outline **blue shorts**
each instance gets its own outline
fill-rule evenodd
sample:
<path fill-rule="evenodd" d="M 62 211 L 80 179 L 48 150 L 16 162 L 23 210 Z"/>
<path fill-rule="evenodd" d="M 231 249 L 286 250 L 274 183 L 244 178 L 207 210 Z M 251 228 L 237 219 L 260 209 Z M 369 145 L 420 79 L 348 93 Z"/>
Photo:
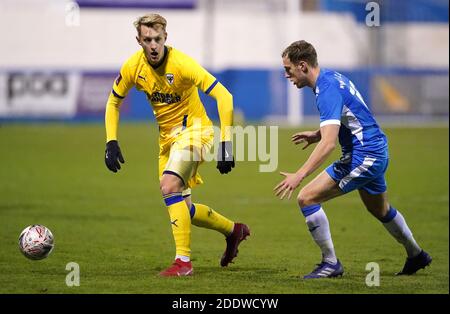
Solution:
<path fill-rule="evenodd" d="M 384 175 L 388 166 L 389 160 L 387 151 L 385 155 L 377 156 L 364 155 L 355 153 L 351 154 L 346 154 L 339 160 L 335 162 L 326 168 L 326 172 L 338 183 L 341 190 L 345 193 L 361 189 L 373 195 L 384 193 L 387 189 L 386 183 Z"/>

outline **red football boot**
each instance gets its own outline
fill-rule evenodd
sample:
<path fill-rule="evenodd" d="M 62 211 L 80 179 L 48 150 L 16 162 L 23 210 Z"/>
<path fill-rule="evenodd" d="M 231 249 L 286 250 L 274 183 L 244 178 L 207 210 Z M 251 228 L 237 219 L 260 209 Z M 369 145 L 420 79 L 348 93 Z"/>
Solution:
<path fill-rule="evenodd" d="M 189 262 L 184 262 L 180 259 L 178 257 L 169 268 L 159 273 L 159 275 L 163 277 L 182 276 L 188 276 L 193 275 L 193 269 L 192 264 L 189 260 Z"/>
<path fill-rule="evenodd" d="M 226 239 L 227 246 L 225 251 L 221 259 L 220 265 L 223 267 L 227 266 L 237 255 L 238 253 L 238 247 L 241 241 L 245 240 L 250 234 L 250 230 L 247 225 L 240 223 L 235 223 L 233 231 Z"/>

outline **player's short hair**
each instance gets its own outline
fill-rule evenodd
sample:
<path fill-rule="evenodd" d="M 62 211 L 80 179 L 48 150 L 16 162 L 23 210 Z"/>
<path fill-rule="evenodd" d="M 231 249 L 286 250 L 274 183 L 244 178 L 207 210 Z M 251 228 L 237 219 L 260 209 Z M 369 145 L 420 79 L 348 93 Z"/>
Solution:
<path fill-rule="evenodd" d="M 144 25 L 148 27 L 155 28 L 156 25 L 160 25 L 165 32 L 167 23 L 166 19 L 160 15 L 158 14 L 152 13 L 137 18 L 133 23 L 139 35 L 140 33 L 140 26 Z"/>
<path fill-rule="evenodd" d="M 316 51 L 313 45 L 303 40 L 299 40 L 294 42 L 286 48 L 282 53 L 283 58 L 287 56 L 292 63 L 296 65 L 301 61 L 305 61 L 307 63 L 311 66 L 316 67 L 318 66 L 317 55 Z"/>

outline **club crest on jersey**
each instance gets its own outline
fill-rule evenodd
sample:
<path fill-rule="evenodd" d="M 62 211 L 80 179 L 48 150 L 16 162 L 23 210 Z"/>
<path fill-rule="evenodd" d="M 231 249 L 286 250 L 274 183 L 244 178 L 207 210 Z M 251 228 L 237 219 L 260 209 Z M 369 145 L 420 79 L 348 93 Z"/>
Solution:
<path fill-rule="evenodd" d="M 169 84 L 173 84 L 174 80 L 174 75 L 172 73 L 168 73 L 165 75 L 167 80 Z"/>

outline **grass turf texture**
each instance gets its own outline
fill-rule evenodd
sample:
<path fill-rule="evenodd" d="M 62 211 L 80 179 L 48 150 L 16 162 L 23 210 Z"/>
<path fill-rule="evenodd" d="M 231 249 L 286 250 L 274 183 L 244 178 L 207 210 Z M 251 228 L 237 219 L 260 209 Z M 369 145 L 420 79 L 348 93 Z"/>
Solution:
<path fill-rule="evenodd" d="M 378 293 L 449 293 L 449 269 L 448 128 L 385 129 L 390 141 L 391 160 L 387 175 L 391 204 L 403 213 L 417 240 L 434 258 L 432 265 L 413 276 L 397 277 L 392 275 L 403 267 L 405 256 L 404 250 L 364 208 L 356 192 L 323 204 L 330 221 L 336 252 L 346 270 L 343 278 L 308 281 L 300 280 L 299 276 L 308 273 L 320 259 L 320 253 L 312 240 L 294 200 L 281 201 L 273 195 L 272 189 L 281 179 L 279 171 L 295 171 L 312 150 L 303 151 L 290 142 L 290 135 L 297 130 L 279 129 L 279 170 L 273 173 L 259 173 L 257 162 L 239 162 L 229 175 L 220 175 L 213 163 L 203 164 L 200 171 L 206 183 L 193 191 L 194 201 L 209 205 L 231 219 L 248 223 L 252 232 L 251 238 L 241 244 L 239 256 L 229 268 L 220 268 L 219 261 L 225 246 L 224 237 L 216 232 L 192 226 L 192 253 L 195 276 L 188 278 L 160 278 L 155 275 L 170 264 L 174 256 L 174 246 L 167 211 L 160 196 L 157 173 L 157 129 L 155 125 L 122 123 L 120 129 L 120 143 L 126 162 L 119 173 L 113 174 L 106 169 L 103 159 L 104 143 L 104 127 L 99 124 L 47 124 L 23 125 L 7 124 L 0 127 L 1 152 L 0 187 L 0 293 Z M 22 228 L 37 223 L 49 226 L 55 237 L 55 248 L 50 257 L 40 261 L 29 261 L 18 251 L 17 240 Z M 379 262 L 381 272 L 380 287 L 366 287 L 366 264 L 370 262 Z M 78 262 L 81 278 L 79 287 L 66 287 L 65 280 L 68 273 L 65 268 L 68 262 Z M 337 149 L 327 164 L 340 155 Z"/>

